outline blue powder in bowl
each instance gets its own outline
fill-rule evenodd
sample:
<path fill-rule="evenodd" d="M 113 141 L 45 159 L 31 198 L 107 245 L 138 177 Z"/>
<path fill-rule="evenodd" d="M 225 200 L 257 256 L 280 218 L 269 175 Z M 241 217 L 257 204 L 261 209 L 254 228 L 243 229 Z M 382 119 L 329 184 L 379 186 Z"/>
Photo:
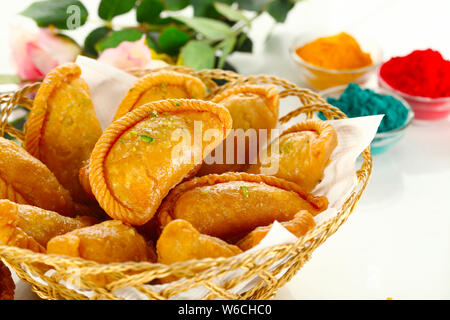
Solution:
<path fill-rule="evenodd" d="M 385 115 L 378 129 L 377 133 L 385 132 L 397 129 L 403 126 L 406 122 L 409 112 L 402 102 L 392 96 L 380 94 L 368 89 L 362 89 L 358 84 L 350 83 L 343 93 L 338 99 L 331 97 L 327 97 L 327 102 L 343 111 L 349 118 L 364 116 L 383 114 Z M 323 120 L 324 118 L 323 114 L 319 115 Z"/>

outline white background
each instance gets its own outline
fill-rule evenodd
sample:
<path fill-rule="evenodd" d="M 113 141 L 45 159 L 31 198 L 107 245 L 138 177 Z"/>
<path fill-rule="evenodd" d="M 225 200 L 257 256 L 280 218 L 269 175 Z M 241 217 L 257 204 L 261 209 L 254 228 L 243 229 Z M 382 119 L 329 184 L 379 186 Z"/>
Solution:
<path fill-rule="evenodd" d="M 277 299 L 385 299 L 389 297 L 396 299 L 450 299 L 450 211 L 448 203 L 450 192 L 450 119 L 438 122 L 414 122 L 400 143 L 384 154 L 375 157 L 372 178 L 363 198 L 346 224 L 321 247 L 315 251 L 311 259 L 290 283 L 280 290 Z M 256 42 L 254 55 L 234 55 L 231 60 L 243 74 L 274 74 L 296 82 L 295 70 L 291 65 L 287 51 L 291 41 L 297 34 L 325 28 L 338 32 L 344 29 L 361 32 L 377 40 L 383 50 L 385 58 L 408 53 L 415 49 L 433 47 L 450 60 L 450 0 L 304 0 L 292 10 L 285 24 L 274 27 L 270 17 L 263 17 L 255 22 L 252 35 Z M 9 62 L 8 37 L 8 25 L 13 21 L 25 23 L 23 19 L 18 19 L 15 14 L 26 7 L 32 1 L 19 0 L 11 1 L 1 0 L 0 21 L 0 73 L 13 73 Z M 92 14 L 87 26 L 76 32 L 75 38 L 80 41 L 97 22 L 95 11 L 98 1 L 85 1 Z M 17 298 L 33 298 L 26 286 L 18 285 Z M 130 25 L 133 17 L 129 15 L 117 19 L 117 23 Z M 270 30 L 272 34 L 264 41 L 266 35 Z"/>

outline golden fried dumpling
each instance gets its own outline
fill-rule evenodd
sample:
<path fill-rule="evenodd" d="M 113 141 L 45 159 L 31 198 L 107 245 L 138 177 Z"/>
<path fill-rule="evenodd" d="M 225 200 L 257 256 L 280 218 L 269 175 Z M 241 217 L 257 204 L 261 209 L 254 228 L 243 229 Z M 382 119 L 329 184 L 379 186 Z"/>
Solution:
<path fill-rule="evenodd" d="M 11 273 L 8 267 L 0 260 L 0 300 L 14 300 L 15 286 Z"/>
<path fill-rule="evenodd" d="M 205 235 L 199 232 L 186 220 L 177 219 L 170 222 L 163 230 L 156 244 L 156 250 L 158 257 L 158 262 L 165 264 L 169 264 L 194 259 L 229 257 L 236 255 L 242 252 L 239 248 L 217 238 Z"/>
<path fill-rule="evenodd" d="M 265 158 L 259 160 L 257 164 L 250 166 L 248 173 L 273 175 L 296 183 L 301 186 L 307 191 L 312 191 L 318 183 L 322 180 L 325 169 L 329 162 L 330 157 L 337 144 L 337 135 L 332 125 L 327 122 L 319 120 L 306 120 L 295 125 L 284 131 L 279 138 L 278 150 L 273 150 L 271 145 L 264 154 Z M 266 172 L 272 171 L 275 167 L 275 172 Z"/>
<path fill-rule="evenodd" d="M 24 147 L 29 153 L 43 162 L 55 175 L 61 184 L 69 191 L 76 202 L 89 203 L 89 199 L 85 194 L 78 180 L 78 172 L 84 160 L 88 159 L 92 150 L 102 131 L 94 110 L 87 83 L 80 77 L 81 71 L 77 64 L 70 63 L 58 67 L 49 72 L 42 83 L 34 101 L 26 126 Z"/>
<path fill-rule="evenodd" d="M 137 108 L 113 123 L 103 134 L 93 150 L 89 166 L 89 179 L 92 190 L 101 207 L 113 218 L 135 225 L 143 225 L 151 219 L 168 191 L 188 176 L 192 175 L 205 156 L 223 140 L 231 127 L 231 117 L 226 109 L 214 103 L 199 100 L 173 99 L 154 102 Z M 212 132 L 216 134 L 212 139 L 206 138 L 206 132 Z"/>
<path fill-rule="evenodd" d="M 307 210 L 303 210 L 295 214 L 295 215 L 292 219 L 285 222 L 281 222 L 281 225 L 287 229 L 290 232 L 299 237 L 304 235 L 315 227 L 315 222 L 313 217 Z M 240 240 L 235 244 L 240 248 L 245 251 L 250 249 L 255 246 L 258 245 L 271 229 L 272 225 L 265 226 L 259 227 L 255 229 Z"/>
<path fill-rule="evenodd" d="M 174 219 L 183 219 L 188 221 L 201 233 L 230 241 L 241 238 L 246 234 L 258 227 L 267 225 L 276 220 L 281 222 L 291 220 L 299 210 L 307 210 L 315 214 L 327 209 L 328 202 L 325 197 L 317 197 L 304 191 L 295 184 L 278 178 L 259 175 L 251 175 L 244 173 L 228 173 L 220 175 L 210 175 L 192 179 L 175 187 L 166 198 L 159 209 L 157 217 L 162 228 Z"/>
<path fill-rule="evenodd" d="M 19 204 L 6 200 L 0 200 L 0 242 L 4 242 L 5 244 L 31 250 L 37 252 L 44 252 L 48 241 L 55 236 L 61 235 L 73 230 L 95 224 L 97 220 L 91 217 L 70 218 L 62 216 L 55 212 L 49 211 L 33 206 Z"/>
<path fill-rule="evenodd" d="M 0 199 L 8 199 L 17 203 L 33 205 L 48 210 L 55 211 L 66 216 L 74 216 L 76 213 L 76 208 L 68 191 L 63 188 L 54 175 L 42 162 L 33 157 L 22 148 L 12 141 L 0 137 Z"/>
<path fill-rule="evenodd" d="M 259 141 L 260 137 L 259 133 L 260 129 L 267 129 L 267 139 L 270 140 L 271 129 L 276 128 L 279 111 L 279 99 L 277 87 L 270 85 L 261 86 L 255 85 L 245 85 L 230 88 L 215 96 L 211 101 L 222 105 L 226 107 L 230 113 L 233 120 L 233 127 L 235 135 L 231 134 L 227 138 L 229 144 L 233 142 L 234 150 L 227 149 L 227 142 L 225 141 L 212 152 L 215 158 L 220 158 L 222 163 L 204 163 L 198 174 L 203 175 L 214 173 L 222 173 L 232 171 L 245 171 L 252 157 L 250 153 L 250 143 L 254 143 L 255 145 L 253 158 L 257 155 L 260 142 L 265 146 L 266 141 Z M 248 129 L 255 129 L 253 136 Z M 221 153 L 216 154 L 220 147 Z M 238 156 L 240 152 L 242 156 Z"/>
<path fill-rule="evenodd" d="M 157 250 L 158 262 L 164 264 L 169 265 L 173 263 L 197 259 L 225 257 L 230 257 L 243 252 L 236 246 L 228 244 L 220 239 L 199 233 L 190 223 L 184 220 L 178 219 L 172 221 L 164 228 L 162 233 L 157 242 Z M 174 281 L 179 278 L 175 276 L 169 276 L 159 280 L 163 283 Z M 201 272 L 203 268 L 198 268 L 195 272 Z"/>
<path fill-rule="evenodd" d="M 77 257 L 102 263 L 122 262 L 133 261 L 137 262 L 142 261 L 151 261 L 155 256 L 154 252 L 152 253 L 153 248 L 147 244 L 144 238 L 132 227 L 126 225 L 120 221 L 114 220 L 110 220 L 88 227 L 78 229 L 60 236 L 55 237 L 48 242 L 47 247 L 47 254 L 53 254 L 64 255 L 72 257 Z"/>
<path fill-rule="evenodd" d="M 165 264 L 171 264 L 177 262 L 187 261 L 193 259 L 213 258 L 222 257 L 228 257 L 236 255 L 242 252 L 237 246 L 231 245 L 225 242 L 220 239 L 199 233 L 188 221 L 178 219 L 172 221 L 164 228 L 160 237 L 157 242 L 157 250 L 158 262 Z"/>
<path fill-rule="evenodd" d="M 193 76 L 173 71 L 163 70 L 148 74 L 139 79 L 128 92 L 121 102 L 115 115 L 114 120 L 118 119 L 130 111 L 144 104 L 154 101 L 179 98 L 182 99 L 204 99 L 206 95 L 206 87 L 202 81 L 198 78 Z"/>

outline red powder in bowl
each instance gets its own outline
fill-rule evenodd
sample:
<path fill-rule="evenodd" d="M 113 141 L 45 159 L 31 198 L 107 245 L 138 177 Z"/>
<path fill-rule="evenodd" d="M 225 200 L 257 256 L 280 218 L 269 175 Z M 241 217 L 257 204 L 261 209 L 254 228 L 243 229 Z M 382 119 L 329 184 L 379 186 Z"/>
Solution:
<path fill-rule="evenodd" d="M 417 50 L 404 57 L 395 57 L 383 64 L 380 70 L 380 76 L 385 82 L 393 88 L 410 95 L 417 96 L 434 98 L 443 97 L 450 97 L 450 61 L 444 59 L 440 53 L 431 49 L 425 50 Z"/>

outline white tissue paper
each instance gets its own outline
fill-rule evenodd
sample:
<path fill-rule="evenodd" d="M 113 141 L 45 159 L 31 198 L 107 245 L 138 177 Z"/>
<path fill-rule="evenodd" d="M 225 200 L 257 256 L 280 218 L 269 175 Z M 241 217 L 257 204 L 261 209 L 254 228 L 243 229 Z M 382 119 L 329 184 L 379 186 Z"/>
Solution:
<path fill-rule="evenodd" d="M 82 71 L 82 76 L 87 82 L 89 86 L 92 100 L 94 105 L 95 111 L 101 127 L 103 131 L 112 121 L 120 102 L 128 91 L 133 85 L 137 79 L 136 77 L 126 72 L 109 65 L 105 64 L 81 55 L 79 55 L 76 62 L 80 67 Z"/>
<path fill-rule="evenodd" d="M 357 158 L 373 140 L 383 115 L 329 121 L 337 131 L 338 144 L 331 156 L 329 164 L 325 170 L 323 181 L 314 189 L 313 194 L 326 196 L 329 201 L 329 208 L 315 217 L 315 221 L 318 225 L 335 216 L 356 185 L 357 179 L 355 172 Z M 82 71 L 82 76 L 89 85 L 96 112 L 103 129 L 107 127 L 111 121 L 122 98 L 135 81 L 135 77 L 113 67 L 102 64 L 94 60 L 81 56 L 76 60 Z M 253 251 L 280 244 L 293 243 L 298 239 L 280 224 L 275 222 L 267 235 L 260 244 L 249 250 Z M 210 292 L 207 288 L 199 286 L 191 289 L 172 297 L 171 299 L 200 299 Z M 148 299 L 135 288 L 127 287 L 113 292 L 118 296 L 125 299 Z M 253 278 L 240 284 L 231 290 L 235 294 L 244 293 L 260 280 L 257 275 Z M 239 275 L 240 271 L 234 270 L 215 280 L 219 284 Z M 149 285 L 154 291 L 159 292 L 169 285 Z M 92 293 L 84 290 L 79 290 L 71 284 L 70 288 L 89 297 Z M 270 269 L 275 269 L 290 258 L 286 257 L 285 259 L 276 263 Z M 285 112 L 291 110 L 282 102 L 280 109 Z M 282 271 L 277 277 L 282 277 Z"/>

